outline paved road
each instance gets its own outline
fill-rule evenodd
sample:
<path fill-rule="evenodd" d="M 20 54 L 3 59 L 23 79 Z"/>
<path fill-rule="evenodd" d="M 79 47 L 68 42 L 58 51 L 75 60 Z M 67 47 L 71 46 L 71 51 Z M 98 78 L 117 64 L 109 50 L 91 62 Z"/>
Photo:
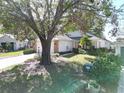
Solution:
<path fill-rule="evenodd" d="M 118 90 L 118 93 L 124 93 L 124 67 L 122 67 L 121 75 L 120 78 Z"/>
<path fill-rule="evenodd" d="M 25 61 L 29 59 L 34 58 L 36 54 L 28 54 L 30 55 L 25 55 L 14 57 L 2 59 L 0 59 L 0 71 L 4 70 L 5 69 L 8 67 L 15 66 L 13 65 L 23 64 L 24 62 Z"/>

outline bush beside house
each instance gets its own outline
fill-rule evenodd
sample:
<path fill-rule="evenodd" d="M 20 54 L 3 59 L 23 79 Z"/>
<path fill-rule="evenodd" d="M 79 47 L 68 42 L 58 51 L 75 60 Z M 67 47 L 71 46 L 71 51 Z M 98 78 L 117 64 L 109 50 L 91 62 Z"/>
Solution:
<path fill-rule="evenodd" d="M 36 53 L 36 51 L 34 49 L 30 48 L 31 49 L 27 49 L 23 51 L 23 54 L 29 54 Z"/>
<path fill-rule="evenodd" d="M 120 75 L 121 67 L 121 61 L 119 57 L 114 55 L 115 54 L 105 54 L 103 55 L 98 57 L 92 62 L 93 64 L 92 70 L 86 75 L 91 79 L 96 81 L 96 82 L 109 90 L 111 90 L 113 88 L 114 90 L 112 91 L 116 91 L 116 92 L 109 92 L 112 93 L 117 93 L 117 90 L 118 83 Z M 113 87 L 111 88 L 109 87 Z"/>

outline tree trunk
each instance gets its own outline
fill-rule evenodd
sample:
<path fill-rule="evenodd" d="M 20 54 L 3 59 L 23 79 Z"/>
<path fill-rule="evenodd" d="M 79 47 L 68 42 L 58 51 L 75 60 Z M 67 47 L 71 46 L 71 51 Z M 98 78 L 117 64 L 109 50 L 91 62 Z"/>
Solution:
<path fill-rule="evenodd" d="M 42 48 L 42 55 L 40 61 L 40 65 L 50 65 L 51 63 L 51 57 L 50 53 L 51 47 L 51 40 L 41 40 Z"/>

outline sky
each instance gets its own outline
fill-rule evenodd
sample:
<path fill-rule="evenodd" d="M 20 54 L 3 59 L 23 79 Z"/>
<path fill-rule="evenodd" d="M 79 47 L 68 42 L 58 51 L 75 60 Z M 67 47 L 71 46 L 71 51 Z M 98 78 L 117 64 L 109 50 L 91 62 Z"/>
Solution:
<path fill-rule="evenodd" d="M 105 27 L 105 31 L 104 34 L 106 38 L 107 39 L 111 41 L 115 41 L 116 39 L 116 37 L 111 37 L 111 35 L 108 35 L 108 33 L 112 28 L 113 27 L 109 24 L 108 23 Z M 120 8 L 121 5 L 124 4 L 124 0 L 111 0 L 113 4 L 116 8 L 116 9 Z M 119 37 L 121 33 L 122 34 L 123 31 L 123 37 L 124 35 L 124 30 L 121 29 L 124 29 L 124 20 L 119 20 L 119 30 L 120 28 L 119 33 Z M 118 37 L 118 36 L 117 35 L 117 37 Z"/>
<path fill-rule="evenodd" d="M 124 0 L 112 0 L 114 6 L 115 5 L 118 9 L 124 2 Z"/>

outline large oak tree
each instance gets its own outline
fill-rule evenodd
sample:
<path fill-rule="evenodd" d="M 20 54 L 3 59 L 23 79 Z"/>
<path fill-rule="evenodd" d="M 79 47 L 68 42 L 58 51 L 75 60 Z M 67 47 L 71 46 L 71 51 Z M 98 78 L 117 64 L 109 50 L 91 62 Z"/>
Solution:
<path fill-rule="evenodd" d="M 42 56 L 40 64 L 47 65 L 51 64 L 50 51 L 51 44 L 52 38 L 60 32 L 60 33 L 64 33 L 64 27 L 69 27 L 70 23 L 72 26 L 79 27 L 78 29 L 81 29 L 82 31 L 86 30 L 90 30 L 87 28 L 92 28 L 96 23 L 96 21 L 99 25 L 101 23 L 103 27 L 103 23 L 107 20 L 106 16 L 108 17 L 110 16 L 112 12 L 111 9 L 112 7 L 109 1 L 110 0 L 0 0 L 0 13 L 1 11 L 0 19 L 2 19 L 4 23 L 6 19 L 7 20 L 12 20 L 7 22 L 13 22 L 17 24 L 14 24 L 19 26 L 18 23 L 20 23 L 24 24 L 30 28 L 36 33 L 40 40 L 42 45 Z M 99 21 L 97 20 L 100 19 Z M 86 25 L 87 23 L 87 27 Z"/>

